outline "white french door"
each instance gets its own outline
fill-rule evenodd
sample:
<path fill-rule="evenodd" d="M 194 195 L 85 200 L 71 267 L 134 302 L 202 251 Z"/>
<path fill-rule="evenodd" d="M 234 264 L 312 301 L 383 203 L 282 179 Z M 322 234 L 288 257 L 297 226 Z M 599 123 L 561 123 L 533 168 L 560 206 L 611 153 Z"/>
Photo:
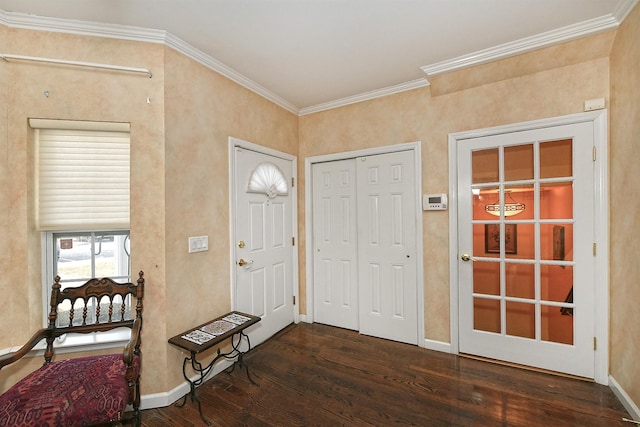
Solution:
<path fill-rule="evenodd" d="M 594 126 L 592 121 L 467 139 L 459 142 L 457 147 L 458 214 L 459 348 L 461 352 L 594 379 L 595 296 L 594 243 L 595 182 L 594 177 Z"/>
<path fill-rule="evenodd" d="M 294 265 L 294 242 L 295 230 L 293 218 L 294 211 L 293 194 L 295 190 L 291 185 L 294 168 L 293 160 L 245 148 L 251 144 L 232 139 L 233 167 L 233 179 L 232 197 L 235 215 L 233 236 L 234 280 L 232 286 L 234 309 L 261 317 L 261 321 L 249 331 L 253 346 L 259 344 L 294 321 L 293 287 L 295 282 Z"/>

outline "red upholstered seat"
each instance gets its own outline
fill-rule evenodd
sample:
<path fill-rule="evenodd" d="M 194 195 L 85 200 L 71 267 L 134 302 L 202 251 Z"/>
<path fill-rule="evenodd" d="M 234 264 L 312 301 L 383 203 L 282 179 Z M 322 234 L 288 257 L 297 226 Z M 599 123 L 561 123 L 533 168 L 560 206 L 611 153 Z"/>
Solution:
<path fill-rule="evenodd" d="M 55 279 L 52 288 L 48 326 L 35 332 L 28 341 L 17 350 L 0 356 L 0 369 L 17 362 L 33 351 L 42 340 L 45 344 L 43 366 L 20 380 L 0 396 L 0 427 L 17 426 L 45 427 L 49 426 L 64 427 L 100 425 L 119 425 L 126 423 L 140 426 L 140 405 L 141 341 L 144 282 L 143 272 L 139 271 L 137 283 L 118 283 L 110 278 L 93 278 L 79 286 L 62 288 L 59 275 Z M 56 339 L 67 334 L 100 334 L 118 328 L 129 328 L 132 332 L 121 353 L 75 358 L 54 362 Z M 59 312 L 65 315 L 58 321 Z"/>
<path fill-rule="evenodd" d="M 129 388 L 124 374 L 126 367 L 122 359 L 122 354 L 113 354 L 65 360 L 51 363 L 42 367 L 21 380 L 0 397 L 0 426 L 63 426 L 67 427 L 92 425 L 121 419 L 128 401 Z M 140 357 L 134 356 L 134 367 L 137 377 L 140 369 Z"/>

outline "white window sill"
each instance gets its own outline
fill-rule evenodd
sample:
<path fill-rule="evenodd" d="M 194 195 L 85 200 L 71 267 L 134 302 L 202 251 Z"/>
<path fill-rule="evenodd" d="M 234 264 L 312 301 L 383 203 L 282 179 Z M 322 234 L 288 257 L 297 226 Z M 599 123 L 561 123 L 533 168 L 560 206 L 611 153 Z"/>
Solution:
<path fill-rule="evenodd" d="M 54 344 L 55 354 L 66 354 L 80 352 L 109 349 L 114 348 L 123 347 L 130 338 L 131 332 L 130 328 L 119 328 L 107 332 L 84 334 L 67 334 L 55 340 Z M 46 344 L 43 339 L 29 354 L 27 357 L 32 357 L 43 356 Z M 0 355 L 2 355 L 17 351 L 22 346 L 16 346 L 9 348 L 0 350 Z"/>

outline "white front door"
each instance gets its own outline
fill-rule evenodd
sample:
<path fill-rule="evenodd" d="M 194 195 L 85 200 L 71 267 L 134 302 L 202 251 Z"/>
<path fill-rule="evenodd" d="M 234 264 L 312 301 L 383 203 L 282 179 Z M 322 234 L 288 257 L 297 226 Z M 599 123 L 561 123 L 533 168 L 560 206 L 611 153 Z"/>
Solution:
<path fill-rule="evenodd" d="M 252 346 L 259 344 L 294 321 L 293 289 L 294 285 L 294 238 L 295 234 L 293 218 L 294 212 L 292 178 L 294 171 L 293 160 L 256 151 L 235 145 L 232 152 L 234 169 L 232 195 L 235 217 L 235 227 L 233 237 L 235 280 L 232 286 L 234 309 L 261 317 L 262 321 L 250 330 Z"/>
<path fill-rule="evenodd" d="M 393 153 L 361 157 L 356 160 L 358 187 L 357 196 L 358 206 L 359 284 L 359 316 L 361 333 L 412 344 L 418 344 L 418 315 L 416 259 L 416 203 L 414 153 L 410 150 Z"/>
<path fill-rule="evenodd" d="M 584 122 L 461 140 L 458 145 L 458 208 L 459 348 L 461 352 L 594 379 L 595 294 L 594 271 L 594 214 L 595 192 L 593 151 L 594 141 L 594 125 L 590 122 Z"/>
<path fill-rule="evenodd" d="M 358 246 L 357 237 L 356 163 L 355 159 L 341 160 L 314 164 L 312 174 L 313 208 L 312 221 L 314 248 L 313 258 L 314 264 L 314 320 L 321 323 L 354 330 L 358 330 Z"/>

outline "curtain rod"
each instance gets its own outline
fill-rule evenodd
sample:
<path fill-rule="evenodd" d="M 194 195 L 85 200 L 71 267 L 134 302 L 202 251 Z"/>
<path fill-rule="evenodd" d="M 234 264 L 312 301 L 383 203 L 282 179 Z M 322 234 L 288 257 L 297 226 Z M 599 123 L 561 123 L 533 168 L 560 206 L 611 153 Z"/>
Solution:
<path fill-rule="evenodd" d="M 73 61 L 57 59 L 36 57 L 8 54 L 0 54 L 0 58 L 1 58 L 7 61 L 11 59 L 29 61 L 53 63 L 57 64 L 81 66 L 86 67 L 106 69 L 123 71 L 147 74 L 152 79 L 152 73 L 150 69 L 129 67 L 114 65 L 95 63 Z"/>

